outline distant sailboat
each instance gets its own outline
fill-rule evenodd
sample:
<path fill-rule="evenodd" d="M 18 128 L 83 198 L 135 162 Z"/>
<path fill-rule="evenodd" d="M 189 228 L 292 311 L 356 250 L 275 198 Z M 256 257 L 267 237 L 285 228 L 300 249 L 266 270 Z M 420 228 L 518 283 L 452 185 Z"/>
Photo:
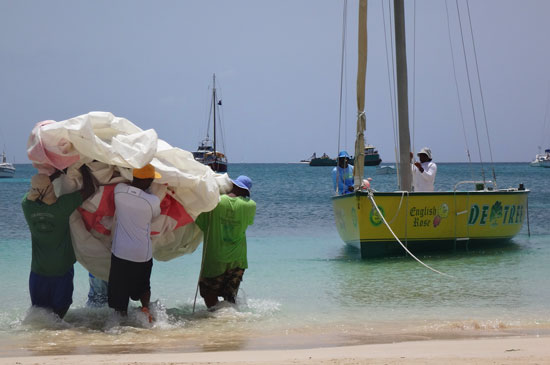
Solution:
<path fill-rule="evenodd" d="M 3 151 L 2 155 L 2 159 L 0 165 L 0 178 L 10 178 L 14 176 L 16 170 L 13 164 L 7 162 L 5 151 Z"/>
<path fill-rule="evenodd" d="M 192 152 L 196 161 L 200 162 L 210 167 L 214 172 L 227 172 L 228 161 L 225 154 L 217 150 L 217 125 L 220 119 L 216 117 L 217 108 L 222 105 L 222 101 L 217 99 L 215 80 L 215 73 L 213 76 L 212 101 L 213 131 L 213 140 L 210 140 L 209 134 L 209 130 L 207 130 L 207 134 L 205 139 L 201 141 L 196 151 Z"/>

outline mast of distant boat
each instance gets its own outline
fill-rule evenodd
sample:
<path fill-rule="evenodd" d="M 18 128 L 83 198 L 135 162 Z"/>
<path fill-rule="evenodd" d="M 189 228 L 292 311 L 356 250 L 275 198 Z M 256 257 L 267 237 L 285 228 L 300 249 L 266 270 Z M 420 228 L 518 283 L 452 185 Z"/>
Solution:
<path fill-rule="evenodd" d="M 214 163 L 215 168 L 217 171 L 217 159 L 216 138 L 216 95 L 215 78 L 215 74 L 213 74 L 213 96 L 212 100 L 213 104 L 213 143 Z"/>

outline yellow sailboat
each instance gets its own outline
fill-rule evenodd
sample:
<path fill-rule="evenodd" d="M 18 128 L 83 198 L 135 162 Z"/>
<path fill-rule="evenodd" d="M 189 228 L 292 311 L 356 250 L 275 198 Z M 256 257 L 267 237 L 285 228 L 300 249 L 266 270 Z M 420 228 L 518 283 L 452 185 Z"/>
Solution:
<path fill-rule="evenodd" d="M 408 107 L 404 10 L 403 0 L 394 0 L 396 55 L 396 70 L 398 90 L 399 142 L 399 190 L 392 192 L 380 192 L 362 188 L 363 170 L 361 162 L 355 164 L 354 175 L 354 193 L 334 196 L 332 200 L 336 226 L 343 241 L 360 249 L 362 257 L 379 257 L 403 252 L 402 245 L 411 251 L 449 249 L 459 245 L 471 247 L 480 244 L 511 239 L 520 231 L 527 214 L 527 199 L 529 191 L 521 185 L 517 188 L 500 189 L 486 181 L 458 182 L 453 191 L 439 192 L 413 192 L 412 181 L 408 119 Z M 359 0 L 359 53 L 357 84 L 357 100 L 358 112 L 355 148 L 356 159 L 363 158 L 364 135 L 366 120 L 364 111 L 365 93 L 367 31 L 366 20 L 367 0 Z M 458 190 L 463 182 L 476 187 L 471 191 Z"/>

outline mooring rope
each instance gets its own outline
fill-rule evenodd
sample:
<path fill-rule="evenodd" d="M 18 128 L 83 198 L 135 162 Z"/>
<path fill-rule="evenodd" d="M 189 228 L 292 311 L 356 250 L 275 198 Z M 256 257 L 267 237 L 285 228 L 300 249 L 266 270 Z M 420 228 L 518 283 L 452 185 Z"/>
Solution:
<path fill-rule="evenodd" d="M 390 232 L 394 237 L 397 241 L 408 254 L 419 263 L 430 270 L 441 275 L 451 278 L 455 278 L 454 276 L 441 272 L 431 267 L 423 262 L 410 252 L 405 245 L 401 242 L 397 236 L 393 231 L 389 225 L 375 202 L 372 190 L 368 189 L 368 195 L 369 199 L 376 210 L 378 214 Z"/>

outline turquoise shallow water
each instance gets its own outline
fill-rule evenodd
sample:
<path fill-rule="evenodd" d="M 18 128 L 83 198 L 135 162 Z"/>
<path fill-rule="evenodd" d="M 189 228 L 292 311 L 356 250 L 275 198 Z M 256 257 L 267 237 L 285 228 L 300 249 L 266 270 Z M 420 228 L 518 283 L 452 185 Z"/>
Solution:
<path fill-rule="evenodd" d="M 252 197 L 258 204 L 255 225 L 249 228 L 249 264 L 239 297 L 239 307 L 225 307 L 213 313 L 207 312 L 199 297 L 196 314 L 192 309 L 201 257 L 199 251 L 169 262 L 155 262 L 152 277 L 152 299 L 157 301 L 153 312 L 158 320 L 152 328 L 134 312 L 122 323 L 107 309 L 87 309 L 85 304 L 88 287 L 86 272 L 79 264 L 75 264 L 75 284 L 74 303 L 64 321 L 59 321 L 39 310 L 29 310 L 30 301 L 27 286 L 30 263 L 30 236 L 20 208 L 20 200 L 28 188 L 34 169 L 29 165 L 17 165 L 16 178 L 0 180 L 0 292 L 3 300 L 0 309 L 0 356 L 23 353 L 38 354 L 105 352 L 200 351 L 235 349 L 319 346 L 445 337 L 550 333 L 550 285 L 547 280 L 550 275 L 550 227 L 547 209 L 550 202 L 550 169 L 532 168 L 525 164 L 495 164 L 499 187 L 517 186 L 521 181 L 531 192 L 529 198 L 530 238 L 526 225 L 511 243 L 468 252 L 463 251 L 421 255 L 421 259 L 428 264 L 455 277 L 451 279 L 432 273 L 405 256 L 366 261 L 361 260 L 358 251 L 344 245 L 336 232 L 330 199 L 331 193 L 330 168 L 315 168 L 299 164 L 231 164 L 230 176 L 249 175 L 254 181 Z M 480 179 L 479 165 L 440 163 L 435 187 L 439 190 L 449 190 L 458 180 Z M 395 176 L 374 174 L 374 168 L 367 168 L 365 175 L 374 177 L 373 187 L 378 190 L 395 189 Z"/>

